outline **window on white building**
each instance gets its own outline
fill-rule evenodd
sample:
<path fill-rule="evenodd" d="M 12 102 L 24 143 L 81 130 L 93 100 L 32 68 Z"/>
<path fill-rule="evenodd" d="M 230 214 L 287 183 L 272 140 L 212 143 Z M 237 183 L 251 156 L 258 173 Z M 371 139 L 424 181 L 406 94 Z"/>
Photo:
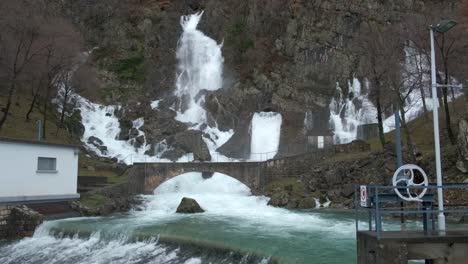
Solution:
<path fill-rule="evenodd" d="M 324 147 L 324 137 L 322 136 L 318 136 L 317 139 L 317 146 L 319 149 L 323 149 Z"/>
<path fill-rule="evenodd" d="M 55 172 L 56 170 L 56 158 L 40 157 L 38 157 L 38 164 L 37 171 L 40 172 Z"/>

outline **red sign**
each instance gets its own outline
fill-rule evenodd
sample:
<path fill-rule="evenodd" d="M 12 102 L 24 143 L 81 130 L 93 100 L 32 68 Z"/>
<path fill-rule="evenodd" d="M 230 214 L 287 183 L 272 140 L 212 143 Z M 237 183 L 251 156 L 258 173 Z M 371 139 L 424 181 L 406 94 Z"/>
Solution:
<path fill-rule="evenodd" d="M 361 185 L 360 188 L 360 203 L 362 207 L 368 207 L 368 200 L 367 191 L 367 187 L 363 185 Z"/>

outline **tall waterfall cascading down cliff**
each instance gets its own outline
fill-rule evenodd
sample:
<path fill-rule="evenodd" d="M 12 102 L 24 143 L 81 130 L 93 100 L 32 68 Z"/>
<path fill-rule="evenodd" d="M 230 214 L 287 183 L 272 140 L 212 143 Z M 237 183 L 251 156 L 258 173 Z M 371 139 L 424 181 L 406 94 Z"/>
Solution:
<path fill-rule="evenodd" d="M 205 100 L 205 91 L 214 91 L 222 88 L 223 82 L 223 78 L 222 74 L 224 61 L 221 50 L 221 45 L 198 30 L 197 26 L 204 12 L 199 13 L 181 17 L 181 25 L 183 29 L 182 37 L 180 37 L 176 55 L 178 63 L 175 95 L 179 98 L 179 103 L 175 106 L 177 113 L 176 120 L 186 123 L 191 125 L 191 129 L 202 130 L 208 137 L 202 137 L 209 149 L 219 160 L 220 154 L 215 151 L 230 139 L 233 134 L 233 130 L 225 131 L 220 131 L 217 127 L 216 120 L 208 120 L 208 116 L 206 111 L 203 107 Z"/>
<path fill-rule="evenodd" d="M 255 113 L 252 119 L 251 132 L 251 151 L 250 160 L 255 161 L 259 161 L 266 160 L 274 158 L 278 151 L 281 130 L 282 118 L 281 114 L 274 112 L 261 112 L 259 113 Z"/>

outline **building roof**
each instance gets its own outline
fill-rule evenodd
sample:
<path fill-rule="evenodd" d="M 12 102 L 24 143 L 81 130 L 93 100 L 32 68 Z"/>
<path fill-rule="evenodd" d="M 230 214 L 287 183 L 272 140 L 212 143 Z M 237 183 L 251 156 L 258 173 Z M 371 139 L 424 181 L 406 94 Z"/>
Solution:
<path fill-rule="evenodd" d="M 56 147 L 73 148 L 73 149 L 80 148 L 80 146 L 79 145 L 67 144 L 53 143 L 42 141 L 27 140 L 23 139 L 10 138 L 4 137 L 0 137 L 0 142 L 19 143 L 26 144 L 30 144 L 39 145 Z"/>

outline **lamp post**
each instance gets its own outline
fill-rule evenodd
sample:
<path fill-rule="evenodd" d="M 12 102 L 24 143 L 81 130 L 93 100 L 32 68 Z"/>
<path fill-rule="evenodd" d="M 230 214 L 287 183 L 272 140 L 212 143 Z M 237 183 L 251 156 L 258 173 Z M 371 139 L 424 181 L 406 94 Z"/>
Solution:
<path fill-rule="evenodd" d="M 430 33 L 431 55 L 431 85 L 433 105 L 433 114 L 434 136 L 436 166 L 438 202 L 438 229 L 440 234 L 444 236 L 446 228 L 445 217 L 443 212 L 444 208 L 442 183 L 441 161 L 440 144 L 439 131 L 438 108 L 437 84 L 436 75 L 435 47 L 434 42 L 434 38 L 435 32 L 444 33 L 454 27 L 457 23 L 451 20 L 443 20 L 435 26 L 430 25 Z"/>

